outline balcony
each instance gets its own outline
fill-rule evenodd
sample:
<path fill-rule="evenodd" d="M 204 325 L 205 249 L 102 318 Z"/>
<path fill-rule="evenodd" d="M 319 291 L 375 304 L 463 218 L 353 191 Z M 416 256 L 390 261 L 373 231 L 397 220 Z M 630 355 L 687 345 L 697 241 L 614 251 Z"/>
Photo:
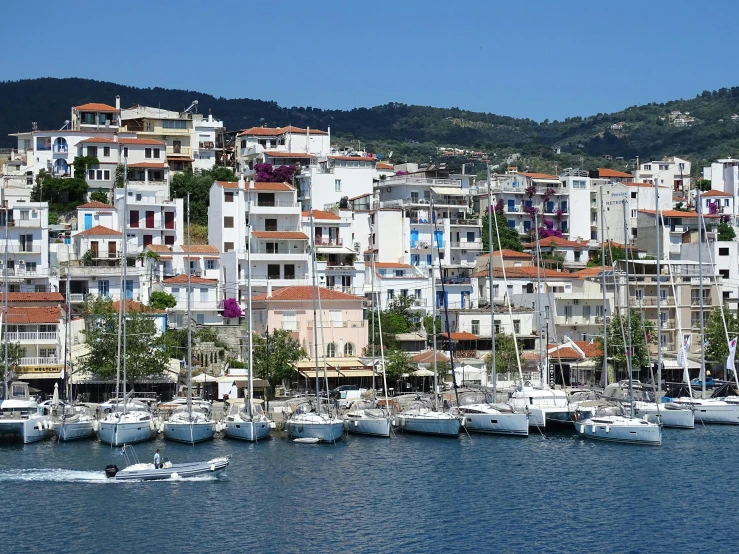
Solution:
<path fill-rule="evenodd" d="M 272 201 L 249 201 L 247 211 L 248 211 L 254 214 L 290 214 L 297 213 L 301 207 L 301 204 L 290 200 L 276 199 Z M 247 191 L 250 190 L 247 185 Z"/>
<path fill-rule="evenodd" d="M 71 278 L 79 278 L 94 279 L 98 277 L 111 277 L 116 276 L 120 277 L 121 273 L 121 266 L 73 266 L 69 268 Z"/>
<path fill-rule="evenodd" d="M 13 254 L 41 254 L 41 242 L 34 242 L 30 244 L 15 244 L 11 243 L 8 245 L 7 252 Z"/>
<path fill-rule="evenodd" d="M 41 221 L 39 217 L 35 219 L 14 219 L 9 221 L 9 227 L 22 228 L 41 228 Z"/>
<path fill-rule="evenodd" d="M 360 320 L 358 321 L 318 321 L 317 328 L 365 328 L 365 320 Z M 309 319 L 308 324 L 308 329 L 313 329 L 313 321 Z"/>
<path fill-rule="evenodd" d="M 23 366 L 50 366 L 61 365 L 60 360 L 56 357 L 22 357 L 19 361 L 18 365 L 22 367 Z"/>
<path fill-rule="evenodd" d="M 464 275 L 456 275 L 454 276 L 445 276 L 440 279 L 438 278 L 436 279 L 437 283 L 450 284 L 448 285 L 465 284 L 471 284 L 471 277 Z"/>
<path fill-rule="evenodd" d="M 71 303 L 85 303 L 87 294 L 85 293 L 71 293 L 67 295 L 68 301 Z"/>
<path fill-rule="evenodd" d="M 691 306 L 695 307 L 698 306 L 698 308 L 701 304 L 700 298 L 692 297 L 691 298 Z M 703 300 L 703 305 L 704 307 L 708 307 L 712 306 L 712 298 L 710 297 L 704 297 Z"/>
<path fill-rule="evenodd" d="M 192 148 L 185 146 L 176 147 L 172 146 L 166 146 L 166 152 L 167 156 L 173 155 L 174 156 L 191 156 L 192 152 Z"/>
<path fill-rule="evenodd" d="M 481 227 L 482 223 L 481 224 L 481 219 L 457 219 L 451 218 L 448 223 L 453 226 L 468 226 Z"/>
<path fill-rule="evenodd" d="M 57 332 L 10 332 L 4 334 L 5 340 L 13 343 L 18 342 L 57 342 Z"/>
<path fill-rule="evenodd" d="M 317 237 L 315 240 L 315 246 L 332 246 L 339 247 L 343 246 L 343 239 L 339 238 Z"/>
<path fill-rule="evenodd" d="M 211 141 L 199 141 L 198 145 L 200 150 L 211 150 L 215 149 L 215 142 Z"/>
<path fill-rule="evenodd" d="M 450 248 L 457 248 L 473 250 L 478 250 L 482 249 L 482 240 L 471 241 L 450 241 Z"/>

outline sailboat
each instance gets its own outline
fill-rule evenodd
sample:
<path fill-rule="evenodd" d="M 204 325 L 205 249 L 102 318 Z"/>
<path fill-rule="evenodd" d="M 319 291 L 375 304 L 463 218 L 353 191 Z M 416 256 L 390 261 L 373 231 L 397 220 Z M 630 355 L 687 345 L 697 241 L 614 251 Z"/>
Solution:
<path fill-rule="evenodd" d="M 166 439 L 192 444 L 212 439 L 216 431 L 216 423 L 213 419 L 209 404 L 201 403 L 193 406 L 192 395 L 192 354 L 191 349 L 192 345 L 191 294 L 191 270 L 187 266 L 187 323 L 188 327 L 187 360 L 188 376 L 186 405 L 175 409 L 163 427 L 163 434 Z M 190 195 L 188 192 L 187 204 L 188 245 L 190 245 Z"/>
<path fill-rule="evenodd" d="M 148 406 L 144 403 L 133 399 L 133 391 L 127 394 L 127 357 L 126 316 L 128 303 L 124 293 L 126 280 L 127 269 L 127 159 L 124 161 L 124 172 L 125 176 L 123 195 L 123 224 L 121 290 L 122 294 L 119 309 L 116 395 L 120 389 L 121 381 L 120 369 L 123 365 L 123 396 L 117 396 L 112 405 L 112 409 L 99 422 L 98 436 L 102 442 L 115 446 L 140 442 L 153 439 L 156 434 L 156 424 Z"/>
<path fill-rule="evenodd" d="M 464 417 L 464 423 L 466 430 L 475 432 L 523 436 L 529 436 L 529 414 L 524 411 L 517 411 L 507 404 L 497 404 L 497 371 L 495 357 L 495 310 L 493 286 L 493 265 L 492 214 L 488 215 L 489 264 L 489 285 L 491 328 L 491 375 L 493 386 L 492 396 L 488 394 L 471 392 L 460 395 L 459 413 Z M 488 211 L 492 208 L 492 196 L 490 175 L 488 167 Z"/>
<path fill-rule="evenodd" d="M 419 397 L 413 399 L 409 406 L 398 414 L 396 418 L 396 423 L 399 429 L 408 432 L 445 436 L 458 436 L 462 423 L 462 419 L 458 414 L 439 410 L 439 389 L 437 363 L 437 347 L 436 318 L 434 315 L 433 342 L 434 394 L 433 403 L 426 399 Z M 450 360 L 455 392 L 457 389 L 456 380 L 454 374 L 453 342 L 449 339 Z M 444 292 L 444 282 L 440 256 L 438 252 L 440 246 L 438 241 L 436 241 L 440 280 Z M 435 276 L 432 267 L 430 274 L 432 285 L 432 302 L 436 302 Z M 447 308 L 445 300 L 444 310 L 447 315 L 446 320 L 447 328 L 449 331 L 449 325 Z M 435 225 L 436 221 L 433 203 L 431 207 L 432 218 Z"/>
<path fill-rule="evenodd" d="M 320 393 L 318 335 L 318 313 L 321 309 L 320 302 L 320 289 L 316 284 L 316 275 L 317 271 L 314 214 L 311 206 L 310 213 L 312 248 L 311 254 L 312 272 L 313 327 L 314 331 L 314 350 L 316 373 L 316 391 L 315 406 L 311 408 L 310 403 L 298 403 L 286 423 L 286 429 L 289 436 L 300 442 L 334 442 L 342 437 L 344 430 L 343 420 L 331 414 L 328 405 L 322 411 L 322 401 Z M 324 370 L 324 379 L 326 380 L 325 352 L 323 356 Z M 321 326 L 321 332 L 323 340 L 323 326 Z"/>
<path fill-rule="evenodd" d="M 92 411 L 89 407 L 74 401 L 73 390 L 73 371 L 71 357 L 71 303 L 67 299 L 67 307 L 65 337 L 65 357 L 67 361 L 69 389 L 67 395 L 68 402 L 63 408 L 62 414 L 55 428 L 56 435 L 59 441 L 66 441 L 93 437 L 97 423 Z M 70 289 L 70 270 L 67 266 L 66 288 L 68 296 Z M 55 397 L 59 394 L 55 389 Z"/>
<path fill-rule="evenodd" d="M 622 404 L 600 400 L 580 402 L 575 417 L 575 429 L 583 437 L 595 440 L 647 445 L 661 445 L 662 430 L 661 425 L 636 417 L 634 411 L 633 378 L 632 373 L 631 356 L 626 355 L 626 360 L 628 379 L 630 412 L 626 412 Z M 626 351 L 631 353 L 631 312 L 629 294 L 629 271 L 627 223 L 626 216 L 626 200 L 624 200 L 624 242 L 627 253 L 625 267 L 627 325 L 624 343 L 627 347 Z M 604 340 L 604 359 L 607 359 L 606 343 Z"/>
<path fill-rule="evenodd" d="M 345 428 L 349 433 L 382 437 L 389 437 L 392 425 L 392 418 L 389 414 L 389 403 L 387 395 L 387 382 L 385 368 L 384 346 L 382 335 L 382 320 L 378 317 L 381 362 L 385 399 L 384 404 L 385 408 L 378 408 L 376 401 L 360 400 L 353 402 L 349 409 L 344 415 Z M 375 272 L 375 254 L 373 250 L 371 260 L 373 318 L 376 307 L 376 298 L 374 294 Z M 374 348 L 374 339 L 372 348 L 373 356 L 373 368 L 375 367 Z"/>
<path fill-rule="evenodd" d="M 224 433 L 226 437 L 251 441 L 256 441 L 269 437 L 271 432 L 272 424 L 260 405 L 253 403 L 253 321 L 252 302 L 250 246 L 247 250 L 247 287 L 249 302 L 248 311 L 248 395 L 243 405 L 233 404 L 224 421 Z M 249 235 L 247 240 L 251 241 L 251 224 L 248 228 Z"/>

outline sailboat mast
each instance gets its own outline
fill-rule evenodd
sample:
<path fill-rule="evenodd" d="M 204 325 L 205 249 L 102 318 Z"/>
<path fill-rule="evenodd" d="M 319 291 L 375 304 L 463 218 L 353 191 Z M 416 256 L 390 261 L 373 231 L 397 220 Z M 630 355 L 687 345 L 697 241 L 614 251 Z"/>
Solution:
<path fill-rule="evenodd" d="M 9 291 L 8 268 L 8 255 L 9 245 L 8 240 L 9 212 L 9 208 L 5 206 L 5 247 L 4 262 L 3 266 L 5 278 L 4 285 L 4 339 L 4 399 L 10 398 L 8 391 L 9 380 L 8 377 L 8 342 L 7 338 L 9 315 L 9 303 L 8 299 Z"/>
<path fill-rule="evenodd" d="M 310 217 L 311 239 L 312 246 L 311 259 L 312 287 L 313 318 L 314 338 L 315 374 L 316 406 L 317 413 L 321 414 L 321 406 L 319 392 L 319 372 L 318 349 L 318 331 L 317 326 L 318 322 L 316 296 L 317 287 L 316 280 L 316 248 L 314 220 L 312 206 L 309 212 Z"/>
<path fill-rule="evenodd" d="M 603 307 L 602 309 L 603 319 L 603 378 L 602 378 L 604 389 L 608 384 L 607 343 L 608 327 L 606 313 L 607 298 L 606 283 L 605 245 L 605 229 L 603 189 L 603 185 L 600 188 L 600 208 L 601 230 L 601 252 L 602 270 L 601 279 Z M 615 274 L 612 269 L 613 276 Z"/>
<path fill-rule="evenodd" d="M 437 360 L 437 348 L 436 319 L 436 294 L 434 270 L 433 271 L 433 265 L 430 270 L 430 274 L 432 287 L 432 311 L 433 325 L 432 329 L 433 351 L 434 389 L 435 409 L 438 412 L 438 390 L 439 392 L 438 383 Z M 432 207 L 432 215 L 433 213 L 433 205 Z"/>
<path fill-rule="evenodd" d="M 192 345 L 191 322 L 191 259 L 192 257 L 190 227 L 190 194 L 188 191 L 187 200 L 187 239 L 188 243 L 187 272 L 187 366 L 188 370 L 187 393 L 187 408 L 189 421 L 192 422 L 192 404 L 191 381 L 192 377 L 191 364 L 192 357 L 191 350 Z"/>
<path fill-rule="evenodd" d="M 497 375 L 496 358 L 495 335 L 495 326 L 494 317 L 495 313 L 494 304 L 493 279 L 493 258 L 492 213 L 493 208 L 492 203 L 492 196 L 490 172 L 490 167 L 488 163 L 487 167 L 488 203 L 488 225 L 489 277 L 489 295 L 491 323 L 491 375 L 493 386 L 493 401 L 497 403 Z M 503 259 L 501 253 L 501 261 Z"/>
<path fill-rule="evenodd" d="M 123 220 L 122 255 L 122 275 L 121 300 L 122 340 L 123 388 L 124 414 L 127 413 L 127 403 L 126 399 L 127 387 L 127 341 L 126 337 L 127 327 L 126 319 L 127 309 L 126 286 L 127 266 L 127 226 L 126 222 L 128 217 L 127 210 L 127 188 L 128 184 L 127 167 L 127 158 L 124 167 L 125 179 L 124 179 Z"/>
<path fill-rule="evenodd" d="M 702 398 L 706 398 L 706 382 L 705 359 L 705 337 L 704 320 L 703 273 L 702 260 L 703 230 L 701 212 L 702 214 L 701 199 L 701 190 L 699 186 L 696 189 L 696 210 L 698 214 L 698 251 L 699 273 L 699 298 L 701 337 L 701 343 L 700 347 L 701 357 L 701 374 L 700 372 L 701 384 Z"/>
<path fill-rule="evenodd" d="M 631 365 L 632 345 L 632 337 L 630 299 L 629 257 L 627 215 L 627 200 L 623 199 L 623 206 L 624 239 L 625 259 L 625 265 L 626 289 L 625 294 L 626 298 L 627 320 L 627 347 L 625 356 L 628 374 L 630 407 L 630 417 L 634 417 L 633 381 Z"/>
<path fill-rule="evenodd" d="M 66 291 L 67 293 L 67 312 L 65 334 L 65 366 L 67 369 L 67 378 L 69 387 L 68 398 L 68 403 L 73 401 L 71 351 L 71 315 L 70 286 L 69 248 L 68 246 L 67 251 Z"/>
<path fill-rule="evenodd" d="M 378 317 L 378 326 L 380 345 L 380 353 L 383 372 L 383 382 L 385 401 L 385 406 L 389 413 L 390 408 L 389 406 L 388 395 L 387 380 L 385 368 L 385 364 L 384 347 L 382 333 L 382 326 L 381 317 Z M 374 251 L 372 254 L 372 279 L 373 291 L 374 289 L 374 280 L 376 277 L 374 269 Z M 374 339 L 373 342 L 373 388 L 374 386 L 374 363 L 375 365 L 374 356 Z M 375 301 L 373 293 L 373 302 Z"/>
<path fill-rule="evenodd" d="M 536 295 L 537 327 L 536 332 L 539 339 L 539 359 L 540 383 L 544 386 L 546 373 L 544 366 L 544 344 L 542 335 L 541 315 L 542 311 L 541 300 L 541 274 L 540 243 L 540 239 L 538 229 L 538 219 L 536 210 L 534 207 L 534 222 L 535 244 L 535 261 L 537 268 L 537 291 Z M 515 339 L 515 331 L 514 333 L 514 341 Z"/>
<path fill-rule="evenodd" d="M 375 318 L 376 304 L 374 284 L 375 284 L 375 257 L 374 248 L 371 252 L 371 327 L 373 336 L 372 337 L 372 386 L 373 390 L 376 390 L 375 365 L 376 361 L 374 333 L 375 325 Z"/>
<path fill-rule="evenodd" d="M 249 246 L 247 249 L 247 285 L 248 307 L 248 385 L 248 401 L 247 408 L 250 421 L 253 420 L 252 406 L 253 388 L 253 318 L 252 303 L 251 266 L 250 255 L 251 229 L 251 215 L 249 212 L 249 224 L 247 227 Z"/>
<path fill-rule="evenodd" d="M 661 392 L 662 374 L 661 341 L 662 322 L 661 321 L 661 261 L 661 253 L 659 221 L 660 216 L 659 197 L 659 188 L 657 180 L 655 178 L 655 225 L 656 247 L 656 280 L 657 312 L 657 386 L 655 394 L 655 402 L 659 404 L 660 400 L 659 392 Z"/>

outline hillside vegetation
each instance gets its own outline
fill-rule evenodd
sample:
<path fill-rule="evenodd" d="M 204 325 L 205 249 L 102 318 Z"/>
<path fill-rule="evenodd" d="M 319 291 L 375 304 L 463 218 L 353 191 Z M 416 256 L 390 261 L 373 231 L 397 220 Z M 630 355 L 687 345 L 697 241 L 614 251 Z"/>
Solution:
<path fill-rule="evenodd" d="M 560 168 L 581 157 L 585 166 L 597 164 L 603 155 L 622 157 L 627 161 L 636 157 L 657 159 L 667 155 L 679 155 L 700 163 L 706 160 L 739 154 L 739 122 L 730 118 L 739 111 L 739 87 L 704 92 L 691 99 L 635 106 L 614 113 L 568 118 L 563 121 L 536 121 L 451 108 L 438 108 L 392 103 L 374 107 L 348 110 L 324 110 L 308 107 L 282 107 L 273 102 L 259 100 L 218 98 L 200 92 L 159 88 L 142 89 L 106 82 L 74 78 L 62 79 L 42 78 L 0 83 L 0 146 L 14 146 L 14 140 L 7 133 L 29 130 L 34 120 L 40 129 L 59 129 L 70 116 L 69 107 L 92 101 L 113 104 L 115 95 L 120 95 L 123 107 L 142 104 L 182 110 L 197 98 L 200 112 L 221 118 L 230 130 L 265 124 L 271 126 L 292 125 L 325 129 L 331 127 L 333 135 L 340 139 L 358 139 L 372 151 L 386 154 L 394 150 L 393 161 L 438 159 L 436 146 L 441 145 L 480 150 L 491 154 L 491 161 L 502 163 L 508 153 L 515 151 L 533 159 L 550 160 Z M 671 124 L 669 113 L 676 110 L 688 114 L 696 120 L 692 126 L 680 127 Z M 552 156 L 551 147 L 557 145 L 563 150 L 561 154 Z M 614 124 L 623 128 L 611 129 Z"/>

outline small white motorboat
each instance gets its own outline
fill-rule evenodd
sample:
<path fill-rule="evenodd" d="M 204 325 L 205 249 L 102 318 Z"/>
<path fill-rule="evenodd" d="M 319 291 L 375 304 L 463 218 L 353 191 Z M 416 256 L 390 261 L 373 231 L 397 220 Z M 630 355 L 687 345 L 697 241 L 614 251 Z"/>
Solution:
<path fill-rule="evenodd" d="M 161 467 L 157 468 L 153 463 L 141 463 L 131 445 L 124 445 L 122 451 L 127 463 L 125 469 L 119 469 L 117 465 L 111 464 L 104 469 L 107 477 L 122 481 L 127 480 L 142 480 L 146 481 L 185 478 L 220 473 L 228 467 L 230 460 L 230 456 L 216 458 L 206 461 L 174 464 L 167 460 L 163 462 Z"/>

